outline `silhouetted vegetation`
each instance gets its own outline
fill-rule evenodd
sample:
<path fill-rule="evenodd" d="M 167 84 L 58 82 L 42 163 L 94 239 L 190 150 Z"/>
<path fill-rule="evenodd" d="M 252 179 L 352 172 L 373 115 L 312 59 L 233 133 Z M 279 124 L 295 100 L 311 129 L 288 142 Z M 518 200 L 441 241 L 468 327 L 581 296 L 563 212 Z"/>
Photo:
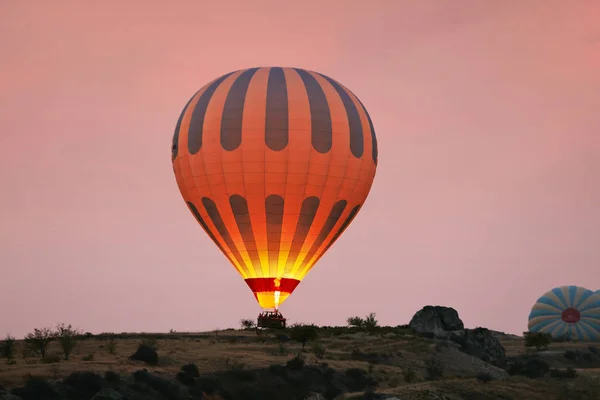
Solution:
<path fill-rule="evenodd" d="M 435 357 L 430 357 L 425 363 L 425 378 L 428 380 L 437 380 L 443 377 L 445 367 L 441 360 Z"/>
<path fill-rule="evenodd" d="M 10 361 L 13 360 L 14 355 L 15 343 L 15 338 L 8 334 L 7 334 L 5 338 L 1 343 L 0 341 L 0 355 Z"/>
<path fill-rule="evenodd" d="M 550 366 L 546 361 L 539 357 L 524 356 L 520 358 L 513 360 L 509 364 L 507 371 L 510 375 L 520 375 L 525 376 L 531 378 L 538 378 L 542 377 L 548 373 Z"/>
<path fill-rule="evenodd" d="M 486 372 L 481 372 L 476 375 L 476 379 L 481 382 L 483 383 L 487 383 L 493 380 L 493 377 L 490 373 Z"/>
<path fill-rule="evenodd" d="M 255 321 L 252 319 L 242 319 L 240 322 L 242 329 L 249 330 L 254 329 L 256 326 L 256 321 Z"/>
<path fill-rule="evenodd" d="M 288 330 L 290 338 L 299 342 L 302 344 L 302 349 L 304 350 L 306 343 L 313 340 L 317 339 L 318 335 L 318 329 L 315 325 L 309 324 L 294 324 Z"/>
<path fill-rule="evenodd" d="M 44 359 L 46 355 L 46 350 L 51 342 L 55 340 L 56 336 L 55 332 L 49 328 L 43 328 L 39 329 L 35 328 L 33 332 L 29 333 L 25 336 L 25 341 L 32 351 L 34 351 L 39 354 L 42 359 Z"/>
<path fill-rule="evenodd" d="M 542 349 L 547 349 L 549 344 L 552 342 L 552 337 L 550 334 L 542 332 L 524 332 L 525 343 L 525 347 L 535 347 L 538 351 Z"/>
<path fill-rule="evenodd" d="M 140 361 L 152 365 L 156 365 L 158 362 L 158 355 L 155 348 L 145 344 L 141 344 L 138 348 L 134 354 L 129 357 L 132 360 Z"/>
<path fill-rule="evenodd" d="M 82 332 L 80 330 L 73 328 L 71 324 L 67 325 L 63 324 L 59 324 L 56 329 L 55 334 L 61 347 L 64 354 L 64 359 L 68 360 L 70 355 L 74 349 L 76 345 L 78 336 L 80 336 Z"/>

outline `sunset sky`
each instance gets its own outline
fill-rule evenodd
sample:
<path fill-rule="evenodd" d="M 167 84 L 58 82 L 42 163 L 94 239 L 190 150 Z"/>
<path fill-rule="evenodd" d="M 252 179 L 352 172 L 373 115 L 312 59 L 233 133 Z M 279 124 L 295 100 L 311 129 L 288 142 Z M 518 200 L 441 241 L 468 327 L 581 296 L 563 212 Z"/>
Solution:
<path fill-rule="evenodd" d="M 240 318 L 254 318 L 260 310 L 249 288 L 192 217 L 179 193 L 171 164 L 171 140 L 177 119 L 188 98 L 204 84 L 229 71 L 258 66 L 293 66 L 321 72 L 345 84 L 362 100 L 373 120 L 379 143 L 379 164 L 371 192 L 359 215 L 281 308 L 290 321 L 343 326 L 347 317 L 375 312 L 381 324 L 403 325 L 425 304 L 455 307 L 468 328 L 478 326 L 514 333 L 526 331 L 528 314 L 535 300 L 554 286 L 574 285 L 600 290 L 600 2 L 595 0 L 499 1 L 462 0 L 278 1 L 92 1 L 0 1 L 0 333 L 21 336 L 35 328 L 65 322 L 89 332 L 156 331 L 195 331 L 238 326 Z"/>

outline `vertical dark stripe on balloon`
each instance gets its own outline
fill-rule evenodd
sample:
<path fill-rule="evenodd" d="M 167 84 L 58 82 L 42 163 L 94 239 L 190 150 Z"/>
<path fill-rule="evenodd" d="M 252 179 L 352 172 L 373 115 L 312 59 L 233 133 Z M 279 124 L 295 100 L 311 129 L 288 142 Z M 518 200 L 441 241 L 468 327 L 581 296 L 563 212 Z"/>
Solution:
<path fill-rule="evenodd" d="M 240 146 L 242 139 L 242 126 L 244 105 L 249 84 L 251 80 L 258 68 L 253 68 L 245 71 L 239 75 L 232 85 L 227 96 L 224 107 L 221 121 L 220 136 L 220 142 L 222 147 L 228 151 L 232 151 L 236 149 Z"/>
<path fill-rule="evenodd" d="M 269 262 L 269 267 L 271 274 L 276 273 L 278 264 L 281 236 L 284 208 L 284 199 L 278 195 L 269 195 L 265 200 L 266 219 L 267 227 L 267 235 Z"/>
<path fill-rule="evenodd" d="M 372 145 L 372 157 L 375 164 L 377 165 L 378 161 L 378 148 L 376 136 L 373 124 L 370 116 L 364 105 L 356 95 L 353 96 L 358 100 L 359 104 L 360 103 L 363 110 L 368 120 L 370 128 L 371 133 Z"/>
<path fill-rule="evenodd" d="M 347 205 L 347 200 L 340 200 L 335 203 L 318 236 L 308 252 L 307 256 L 304 260 L 304 264 L 310 261 L 319 248 L 323 243 L 334 227 L 343 213 Z"/>
<path fill-rule="evenodd" d="M 237 225 L 245 245 L 246 249 L 254 267 L 260 267 L 260 259 L 258 254 L 256 242 L 251 223 L 247 202 L 245 198 L 239 195 L 232 195 L 229 200 Z"/>
<path fill-rule="evenodd" d="M 229 256 L 213 234 L 208 227 L 206 223 L 193 203 L 187 202 L 188 206 L 195 217 L 199 223 L 213 241 L 230 262 L 232 262 Z"/>
<path fill-rule="evenodd" d="M 324 78 L 332 85 L 340 97 L 344 105 L 348 120 L 350 135 L 350 148 L 353 155 L 359 159 L 364 154 L 364 141 L 362 124 L 359 113 L 349 94 L 344 90 L 338 82 L 322 74 L 319 74 Z"/>
<path fill-rule="evenodd" d="M 182 111 L 178 119 L 175 129 L 172 144 L 172 160 L 173 160 L 177 157 L 178 153 L 179 140 L 180 128 L 182 120 L 189 105 L 198 92 L 196 92 L 188 101 Z"/>
<path fill-rule="evenodd" d="M 282 150 L 287 146 L 289 137 L 288 136 L 289 120 L 287 86 L 283 69 L 279 67 L 270 68 L 267 89 L 265 131 L 265 143 L 271 150 L 276 151 Z"/>
<path fill-rule="evenodd" d="M 362 205 L 356 205 L 351 211 L 339 229 L 330 242 L 325 248 L 322 254 L 324 254 L 333 244 L 340 236 L 352 221 L 360 209 Z"/>
<path fill-rule="evenodd" d="M 327 153 L 332 148 L 332 124 L 329 106 L 324 92 L 321 86 L 315 78 L 307 71 L 300 69 L 294 69 L 300 76 L 306 89 L 309 101 L 311 116 L 311 142 L 314 149 L 320 153 Z"/>
<path fill-rule="evenodd" d="M 305 241 L 313 222 L 319 206 L 320 202 L 319 198 L 315 196 L 304 198 L 301 208 L 299 217 L 292 242 L 288 256 L 288 259 L 286 268 L 291 268 L 295 262 Z"/>
<path fill-rule="evenodd" d="M 203 128 L 206 111 L 213 94 L 221 83 L 234 72 L 231 72 L 219 78 L 209 85 L 200 97 L 192 113 L 188 135 L 188 150 L 190 154 L 195 154 L 202 148 L 203 132 Z"/>
<path fill-rule="evenodd" d="M 221 236 L 229 248 L 235 259 L 236 259 L 240 266 L 246 266 L 242 259 L 236 246 L 231 237 L 221 216 L 215 203 L 210 199 L 206 197 L 202 197 L 202 202 L 208 214 L 216 228 L 218 232 Z"/>

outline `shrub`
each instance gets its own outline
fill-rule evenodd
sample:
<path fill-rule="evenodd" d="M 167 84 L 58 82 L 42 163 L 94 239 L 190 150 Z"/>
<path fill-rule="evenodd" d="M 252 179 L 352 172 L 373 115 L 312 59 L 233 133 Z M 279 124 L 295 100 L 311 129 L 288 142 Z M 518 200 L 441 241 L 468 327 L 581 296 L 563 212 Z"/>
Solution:
<path fill-rule="evenodd" d="M 493 380 L 493 377 L 490 373 L 486 372 L 481 372 L 476 375 L 476 379 L 479 381 L 483 383 L 487 383 Z"/>
<path fill-rule="evenodd" d="M 56 336 L 63 351 L 65 360 L 68 360 L 70 355 L 75 347 L 78 337 L 83 333 L 79 330 L 73 328 L 71 324 L 67 325 L 63 324 L 58 324 L 56 330 Z"/>
<path fill-rule="evenodd" d="M 194 364 L 187 364 L 182 366 L 176 377 L 179 382 L 187 386 L 192 386 L 200 375 L 198 367 Z"/>
<path fill-rule="evenodd" d="M 105 374 L 104 378 L 107 382 L 114 383 L 119 383 L 121 378 L 119 373 L 109 370 L 110 371 L 106 371 Z"/>
<path fill-rule="evenodd" d="M 589 346 L 588 349 L 592 354 L 599 355 L 600 357 L 600 350 L 595 346 Z"/>
<path fill-rule="evenodd" d="M 109 338 L 109 339 L 106 346 L 110 354 L 116 354 L 117 342 L 115 337 L 113 336 Z"/>
<path fill-rule="evenodd" d="M 371 333 L 375 331 L 378 327 L 378 322 L 375 318 L 376 314 L 372 312 L 364 318 L 364 327 L 366 331 Z"/>
<path fill-rule="evenodd" d="M 242 319 L 240 322 L 242 329 L 249 330 L 253 329 L 256 327 L 256 323 L 254 320 L 250 319 Z"/>
<path fill-rule="evenodd" d="M 428 380 L 436 380 L 442 377 L 445 369 L 443 363 L 438 358 L 432 357 L 425 362 L 425 373 L 426 371 L 425 378 Z"/>
<path fill-rule="evenodd" d="M 145 344 L 141 344 L 138 348 L 134 354 L 129 357 L 132 360 L 141 361 L 151 365 L 156 365 L 158 362 L 158 355 L 155 348 L 149 346 Z"/>
<path fill-rule="evenodd" d="M 544 360 L 538 357 L 529 357 L 514 361 L 508 366 L 507 372 L 511 375 L 520 375 L 525 376 L 531 378 L 536 378 L 543 377 L 549 370 L 549 364 Z"/>
<path fill-rule="evenodd" d="M 364 327 L 365 323 L 364 319 L 360 317 L 356 316 L 354 317 L 349 317 L 347 320 L 347 325 L 350 327 L 361 329 Z"/>
<path fill-rule="evenodd" d="M 48 345 L 55 339 L 56 335 L 52 330 L 48 328 L 44 328 L 40 329 L 35 328 L 33 333 L 29 333 L 25 336 L 25 340 L 26 344 L 30 346 L 30 349 L 36 352 L 44 359 Z"/>
<path fill-rule="evenodd" d="M 4 357 L 8 359 L 9 361 L 13 359 L 14 356 L 15 338 L 8 334 L 7 335 L 3 341 L 2 341 L 0 349 L 0 354 Z"/>
<path fill-rule="evenodd" d="M 305 364 L 304 356 L 303 358 L 302 355 L 298 354 L 293 358 L 287 361 L 286 366 L 288 368 L 294 370 L 299 370 L 303 368 Z"/>
<path fill-rule="evenodd" d="M 324 345 L 320 343 L 315 343 L 313 346 L 312 351 L 313 349 L 313 354 L 319 359 L 323 359 L 325 355 L 326 351 L 326 349 Z"/>
<path fill-rule="evenodd" d="M 94 353 L 92 352 L 90 353 L 89 354 L 82 357 L 82 361 L 93 361 L 94 359 Z"/>
<path fill-rule="evenodd" d="M 549 344 L 552 342 L 552 337 L 550 334 L 542 332 L 524 332 L 525 343 L 525 347 L 535 347 L 538 351 L 542 349 L 547 349 Z"/>
<path fill-rule="evenodd" d="M 316 339 L 318 336 L 318 329 L 315 325 L 301 324 L 293 324 L 289 329 L 289 333 L 291 338 L 301 343 L 302 346 L 303 351 L 307 342 Z"/>
<path fill-rule="evenodd" d="M 416 372 L 411 367 L 407 367 L 403 369 L 403 373 L 404 381 L 407 383 L 411 383 L 416 381 Z"/>

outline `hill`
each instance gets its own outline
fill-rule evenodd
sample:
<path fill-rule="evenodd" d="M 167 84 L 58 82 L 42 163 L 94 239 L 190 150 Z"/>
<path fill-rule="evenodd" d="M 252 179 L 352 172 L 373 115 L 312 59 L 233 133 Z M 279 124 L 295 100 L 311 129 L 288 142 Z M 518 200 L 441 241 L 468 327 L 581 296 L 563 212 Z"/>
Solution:
<path fill-rule="evenodd" d="M 308 342 L 303 351 L 301 343 L 290 338 L 293 332 L 256 334 L 253 330 L 231 330 L 200 333 L 90 335 L 81 337 L 69 361 L 61 360 L 59 343 L 51 342 L 44 360 L 30 352 L 22 341 L 17 341 L 14 361 L 0 364 L 0 383 L 4 389 L 1 400 L 58 399 L 67 398 L 103 400 L 128 399 L 306 399 L 352 399 L 373 398 L 472 400 L 479 399 L 600 399 L 600 354 L 596 348 L 582 343 L 552 343 L 546 351 L 527 350 L 521 337 L 483 330 L 498 340 L 505 351 L 506 361 L 503 369 L 494 365 L 504 361 L 481 360 L 487 356 L 472 355 L 460 340 L 417 334 L 409 327 L 377 328 L 371 334 L 350 328 L 317 328 L 318 339 Z M 159 361 L 148 364 L 130 359 L 142 343 L 156 350 Z"/>

